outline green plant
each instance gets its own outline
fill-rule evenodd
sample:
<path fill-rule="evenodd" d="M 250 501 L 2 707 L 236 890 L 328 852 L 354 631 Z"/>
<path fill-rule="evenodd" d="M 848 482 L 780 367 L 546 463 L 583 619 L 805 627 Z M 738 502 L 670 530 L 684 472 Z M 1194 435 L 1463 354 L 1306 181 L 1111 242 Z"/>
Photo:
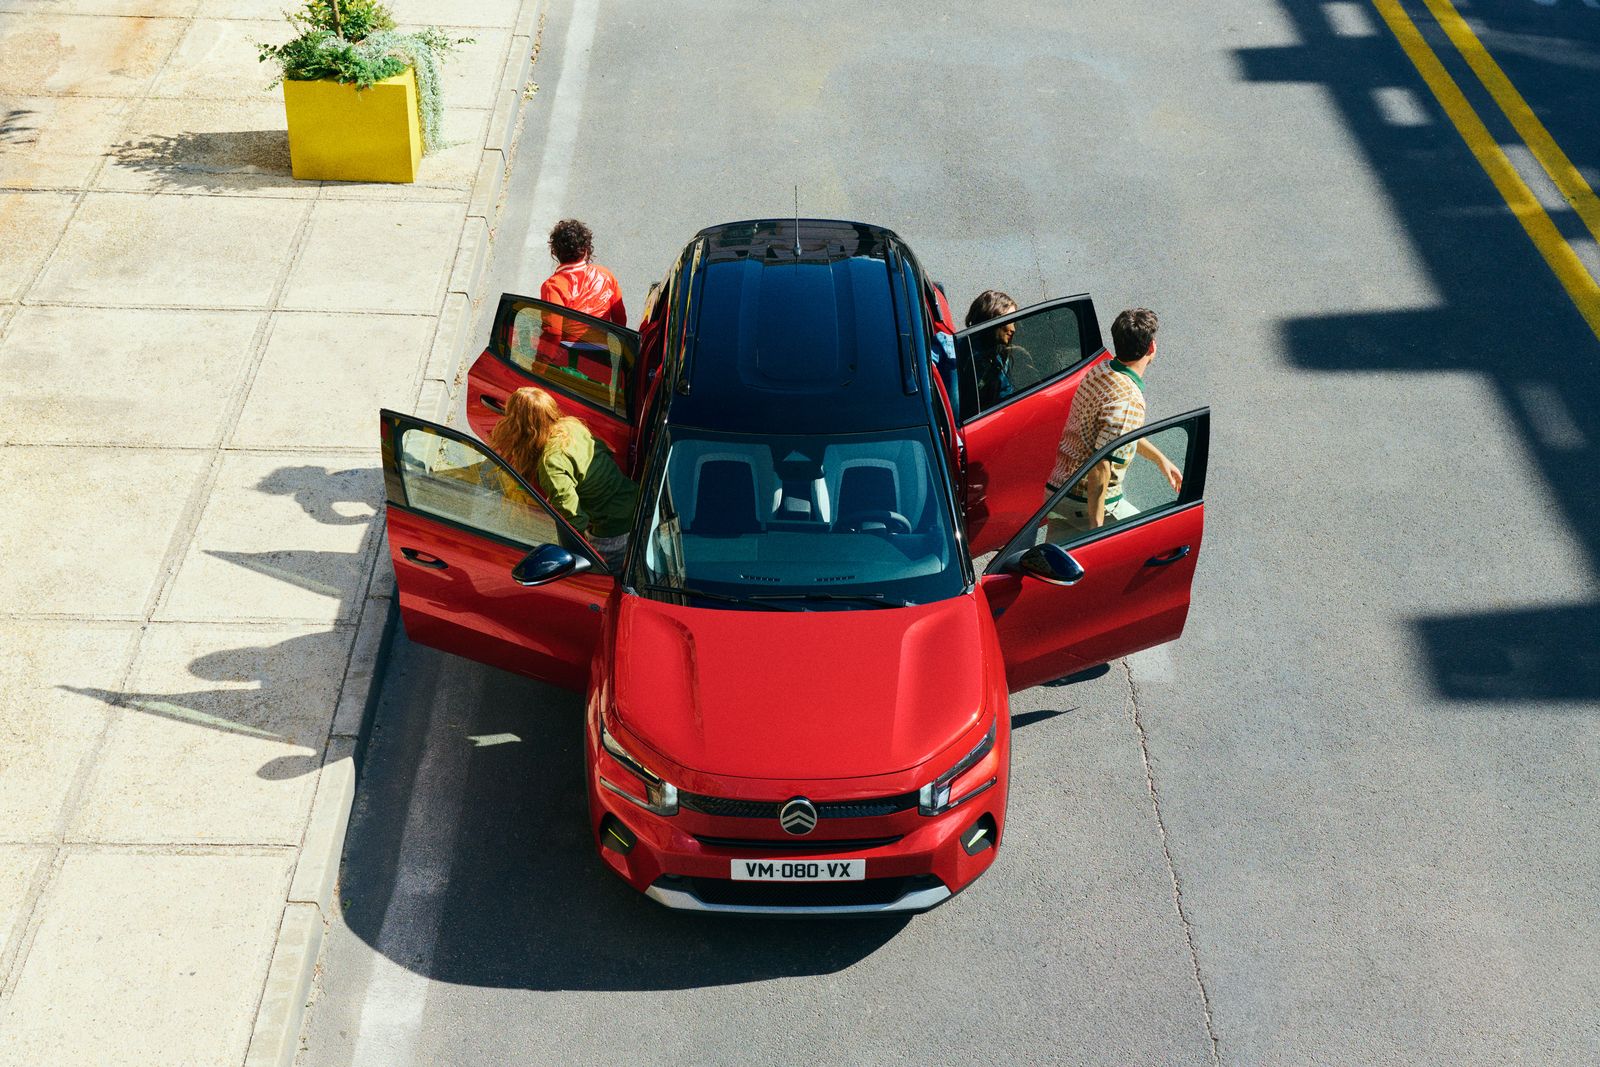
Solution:
<path fill-rule="evenodd" d="M 306 0 L 299 16 L 300 20 L 311 27 L 330 30 L 350 41 L 361 41 L 372 33 L 393 29 L 395 25 L 391 14 L 381 0 Z"/>
<path fill-rule="evenodd" d="M 418 109 L 425 153 L 447 146 L 442 134 L 443 101 L 438 62 L 459 45 L 471 43 L 472 38 L 452 38 L 434 27 L 408 33 L 396 32 L 390 11 L 378 0 L 306 0 L 300 11 L 285 15 L 298 34 L 283 44 L 257 44 L 259 61 L 276 63 L 280 73 L 266 88 L 271 89 L 283 80 L 313 80 L 330 79 L 355 85 L 359 91 L 404 71 L 408 66 L 414 68 L 418 87 Z"/>

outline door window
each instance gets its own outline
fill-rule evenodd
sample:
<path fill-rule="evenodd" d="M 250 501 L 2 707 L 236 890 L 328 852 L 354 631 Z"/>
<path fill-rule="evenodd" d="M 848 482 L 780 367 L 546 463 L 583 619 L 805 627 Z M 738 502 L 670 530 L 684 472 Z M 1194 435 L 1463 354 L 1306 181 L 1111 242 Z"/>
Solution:
<path fill-rule="evenodd" d="M 626 419 L 628 413 L 629 391 L 636 356 L 636 337 L 629 331 L 619 330 L 598 319 L 563 308 L 534 301 L 513 303 L 503 356 L 520 369 L 543 382 Z"/>
<path fill-rule="evenodd" d="M 961 418 L 964 423 L 1073 369 L 1099 349 L 1098 325 L 1092 321 L 1093 311 L 1087 299 L 1075 298 L 1038 305 L 969 329 L 957 335 L 957 358 L 960 381 Z"/>
<path fill-rule="evenodd" d="M 1112 442 L 1084 466 L 1050 502 L 1032 543 L 1046 541 L 1068 548 L 1097 538 L 1116 528 L 1177 509 L 1199 499 L 1204 465 L 1199 466 L 1200 476 L 1191 480 L 1185 475 L 1198 466 L 1203 447 L 1205 410 L 1136 430 Z"/>
<path fill-rule="evenodd" d="M 551 515 L 492 454 L 467 442 L 413 426 L 401 433 L 400 472 L 407 503 L 411 509 L 530 547 L 559 541 L 558 527 Z"/>

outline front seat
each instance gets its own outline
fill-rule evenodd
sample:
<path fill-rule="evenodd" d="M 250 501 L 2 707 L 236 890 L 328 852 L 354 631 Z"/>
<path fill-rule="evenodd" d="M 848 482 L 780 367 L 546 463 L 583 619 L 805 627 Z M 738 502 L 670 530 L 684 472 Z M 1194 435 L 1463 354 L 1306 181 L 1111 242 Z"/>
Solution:
<path fill-rule="evenodd" d="M 889 467 L 856 462 L 843 470 L 838 491 L 837 510 L 838 522 L 847 523 L 853 517 L 868 513 L 899 512 L 894 473 Z"/>
<path fill-rule="evenodd" d="M 757 513 L 754 469 L 750 463 L 737 460 L 708 460 L 699 467 L 693 524 L 688 533 L 709 537 L 734 537 L 762 531 L 763 527 Z"/>

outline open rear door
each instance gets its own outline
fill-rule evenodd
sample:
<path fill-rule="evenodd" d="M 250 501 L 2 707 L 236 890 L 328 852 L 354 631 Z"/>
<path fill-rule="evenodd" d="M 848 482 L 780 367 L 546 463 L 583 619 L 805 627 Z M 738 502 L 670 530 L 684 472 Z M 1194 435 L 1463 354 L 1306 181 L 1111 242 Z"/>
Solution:
<path fill-rule="evenodd" d="M 1083 295 L 1048 301 L 964 330 L 956 336 L 960 415 L 966 452 L 965 495 L 968 539 L 973 556 L 989 552 L 1008 541 L 1039 508 L 1074 393 L 1088 368 L 1105 353 L 1092 301 Z"/>
<path fill-rule="evenodd" d="M 381 413 L 387 503 L 386 522 L 403 623 L 413 641 L 580 692 L 586 686 L 589 667 L 614 582 L 601 556 L 486 446 L 454 430 L 387 410 Z M 579 559 L 577 571 L 547 584 L 526 587 L 512 578 L 512 570 L 534 549 L 553 543 Z"/>
<path fill-rule="evenodd" d="M 1209 409 L 1201 409 L 1142 428 L 1109 444 L 1067 482 L 992 561 L 980 583 L 996 620 L 1010 689 L 1014 692 L 1178 638 L 1185 623 L 1204 525 L 1203 494 L 1209 439 Z M 1122 496 L 1107 509 L 1104 524 L 1093 528 L 1085 506 L 1091 472 L 1120 460 L 1127 471 L 1107 498 Z M 1182 472 L 1181 488 L 1174 488 L 1150 459 L 1149 449 L 1157 449 Z"/>
<path fill-rule="evenodd" d="M 517 388 L 532 385 L 546 389 L 566 413 L 584 420 L 593 434 L 606 442 L 620 460 L 629 455 L 634 423 L 634 392 L 640 385 L 638 370 L 639 335 L 636 331 L 544 301 L 513 294 L 502 294 L 488 346 L 469 371 L 468 423 L 485 442 L 504 411 L 505 398 Z"/>

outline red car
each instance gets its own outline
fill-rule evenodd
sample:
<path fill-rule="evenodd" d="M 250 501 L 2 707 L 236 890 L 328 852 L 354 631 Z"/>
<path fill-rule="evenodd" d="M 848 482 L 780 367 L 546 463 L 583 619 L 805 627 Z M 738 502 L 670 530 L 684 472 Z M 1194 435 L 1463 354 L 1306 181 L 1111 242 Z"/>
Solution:
<path fill-rule="evenodd" d="M 471 436 L 387 410 L 382 415 L 388 531 L 405 627 L 414 641 L 585 693 L 590 824 L 603 859 L 634 888 L 671 907 L 718 912 L 817 914 L 925 911 L 967 886 L 993 862 L 1004 833 L 1009 761 L 1009 694 L 1178 637 L 1185 620 L 1202 531 L 1208 414 L 1204 409 L 1151 425 L 1108 446 L 1096 459 L 1131 455 L 1134 439 L 1149 436 L 1185 473 L 1179 493 L 1142 460 L 1129 464 L 1125 491 L 1140 513 L 1096 529 L 1061 533 L 1047 520 L 1061 496 L 1044 485 L 1074 389 L 1088 367 L 1106 356 L 1091 300 L 1082 296 L 1040 304 L 959 334 L 905 243 L 881 227 L 835 221 L 770 220 L 714 226 L 697 234 L 651 294 L 638 332 L 522 296 L 502 296 L 489 347 L 470 371 L 469 423 L 486 440 L 510 390 L 536 383 L 585 420 L 641 486 L 628 557 L 618 572 L 488 448 Z M 980 576 L 973 558 L 994 552 Z"/>

